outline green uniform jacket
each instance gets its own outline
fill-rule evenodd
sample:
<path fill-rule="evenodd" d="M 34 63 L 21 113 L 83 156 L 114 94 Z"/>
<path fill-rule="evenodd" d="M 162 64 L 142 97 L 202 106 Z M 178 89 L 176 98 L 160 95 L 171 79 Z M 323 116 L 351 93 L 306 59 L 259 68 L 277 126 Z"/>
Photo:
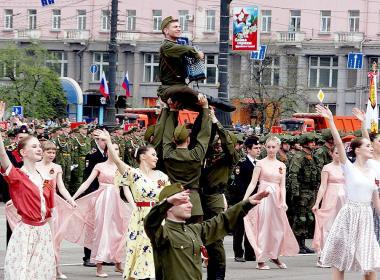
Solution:
<path fill-rule="evenodd" d="M 201 128 L 196 139 L 197 142 L 194 148 L 190 150 L 186 148 L 176 148 L 172 142 L 175 125 L 177 116 L 176 112 L 170 111 L 165 125 L 165 129 L 163 137 L 163 152 L 164 164 L 171 183 L 180 183 L 186 189 L 199 189 L 199 180 L 201 173 L 201 168 L 207 149 L 211 133 L 211 128 L 210 109 L 202 109 L 202 117 Z"/>
<path fill-rule="evenodd" d="M 235 226 L 242 216 L 246 215 L 253 206 L 246 200 L 239 203 L 213 218 L 202 223 L 186 225 L 185 223 L 180 223 L 167 220 L 163 226 L 162 221 L 166 218 L 167 211 L 173 206 L 165 200 L 163 202 L 153 207 L 144 220 L 144 227 L 147 235 L 151 241 L 154 253 L 156 276 L 157 280 L 202 280 L 201 253 L 201 246 L 211 244 L 227 235 Z"/>
<path fill-rule="evenodd" d="M 224 191 L 227 186 L 228 181 L 232 172 L 233 166 L 239 162 L 240 156 L 238 151 L 236 151 L 234 143 L 231 137 L 225 129 L 220 123 L 216 123 L 216 130 L 220 138 L 223 149 L 223 153 L 222 157 L 218 159 L 213 163 L 209 162 L 213 160 L 212 158 L 207 158 L 208 164 L 205 165 L 207 166 L 202 172 L 201 183 L 204 193 L 208 194 L 219 193 L 224 193 Z"/>
<path fill-rule="evenodd" d="M 314 154 L 314 155 L 317 165 L 319 171 L 318 174 L 318 178 L 320 182 L 320 174 L 324 165 L 328 164 L 332 162 L 332 158 L 331 153 L 329 149 L 326 145 L 323 145 L 323 146 L 316 150 L 316 151 Z"/>
<path fill-rule="evenodd" d="M 314 191 L 318 189 L 319 182 L 318 179 L 318 170 L 317 165 L 314 158 L 312 154 L 309 154 L 304 151 L 299 151 L 293 156 L 289 165 L 288 176 L 288 184 L 290 192 L 292 197 L 300 196 L 300 192 L 304 190 L 307 191 Z"/>
<path fill-rule="evenodd" d="M 172 85 L 184 85 L 186 84 L 185 80 L 187 76 L 184 63 L 184 56 L 195 57 L 197 56 L 197 53 L 193 47 L 185 45 L 180 45 L 175 42 L 165 39 L 162 44 L 160 48 L 159 75 L 160 80 L 162 84 L 158 90 L 159 95 L 163 90 Z"/>

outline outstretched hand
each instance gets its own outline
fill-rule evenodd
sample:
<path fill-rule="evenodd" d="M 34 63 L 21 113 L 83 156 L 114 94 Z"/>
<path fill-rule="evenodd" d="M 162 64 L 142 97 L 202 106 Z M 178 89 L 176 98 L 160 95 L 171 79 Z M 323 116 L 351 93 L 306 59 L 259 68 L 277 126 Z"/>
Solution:
<path fill-rule="evenodd" d="M 270 193 L 267 191 L 263 191 L 259 192 L 253 195 L 248 198 L 250 203 L 253 205 L 260 204 L 262 199 L 263 199 L 269 195 Z"/>
<path fill-rule="evenodd" d="M 333 115 L 329 108 L 328 108 L 325 106 L 320 105 L 316 105 L 316 112 L 321 115 L 325 118 L 329 120 L 332 120 L 333 119 Z"/>
<path fill-rule="evenodd" d="M 102 130 L 98 129 L 93 132 L 94 137 L 102 140 L 111 141 L 111 137 L 109 133 L 109 132 L 104 129 Z"/>
<path fill-rule="evenodd" d="M 180 192 L 173 195 L 167 198 L 167 202 L 168 202 L 173 205 L 177 206 L 189 202 L 190 198 L 190 190 L 186 190 L 181 192 Z"/>
<path fill-rule="evenodd" d="M 355 107 L 355 108 L 352 109 L 352 112 L 355 117 L 362 122 L 364 122 L 366 118 L 366 113 L 365 115 L 364 111 L 361 110 Z"/>

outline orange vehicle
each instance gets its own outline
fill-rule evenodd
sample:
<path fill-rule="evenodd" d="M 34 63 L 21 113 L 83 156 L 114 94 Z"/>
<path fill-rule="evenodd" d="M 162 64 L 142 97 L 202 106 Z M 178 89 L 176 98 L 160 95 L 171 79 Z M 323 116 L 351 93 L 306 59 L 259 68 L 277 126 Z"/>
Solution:
<path fill-rule="evenodd" d="M 125 112 L 124 116 L 127 120 L 127 124 L 137 124 L 133 126 L 145 127 L 156 124 L 160 111 L 160 110 L 156 108 L 128 108 L 124 110 Z M 191 111 L 187 110 L 180 110 L 178 118 L 179 124 L 193 123 L 198 115 L 198 112 Z"/>
<path fill-rule="evenodd" d="M 274 133 L 287 133 L 295 135 L 311 131 L 321 131 L 322 129 L 329 128 L 329 124 L 327 120 L 323 117 L 317 113 L 294 113 L 292 118 L 284 119 L 280 120 L 280 126 L 273 126 L 271 131 Z M 334 122 L 338 130 L 345 132 L 350 132 L 361 129 L 361 122 L 354 117 L 348 116 L 334 116 Z"/>

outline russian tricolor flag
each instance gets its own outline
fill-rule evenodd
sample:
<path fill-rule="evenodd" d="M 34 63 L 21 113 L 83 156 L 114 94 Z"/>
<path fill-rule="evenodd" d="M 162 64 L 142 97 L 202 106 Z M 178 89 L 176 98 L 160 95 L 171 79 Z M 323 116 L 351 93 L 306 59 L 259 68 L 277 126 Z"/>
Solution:
<path fill-rule="evenodd" d="M 108 98 L 109 96 L 109 90 L 107 82 L 104 71 L 102 71 L 101 79 L 100 84 L 99 92 L 100 90 L 100 93 L 104 96 L 102 97 Z"/>
<path fill-rule="evenodd" d="M 127 71 L 123 81 L 122 86 L 122 88 L 124 88 L 126 92 L 126 97 L 130 97 L 131 95 L 131 93 L 129 87 L 130 87 L 128 73 Z"/>

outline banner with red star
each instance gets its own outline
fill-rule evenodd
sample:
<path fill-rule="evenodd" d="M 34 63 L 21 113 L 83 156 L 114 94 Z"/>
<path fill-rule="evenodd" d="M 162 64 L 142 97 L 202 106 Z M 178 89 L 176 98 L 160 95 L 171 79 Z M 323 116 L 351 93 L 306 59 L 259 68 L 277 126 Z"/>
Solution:
<path fill-rule="evenodd" d="M 259 9 L 256 5 L 251 7 L 237 7 L 233 8 L 233 32 L 232 49 L 236 51 L 258 51 L 260 43 L 259 38 Z"/>

